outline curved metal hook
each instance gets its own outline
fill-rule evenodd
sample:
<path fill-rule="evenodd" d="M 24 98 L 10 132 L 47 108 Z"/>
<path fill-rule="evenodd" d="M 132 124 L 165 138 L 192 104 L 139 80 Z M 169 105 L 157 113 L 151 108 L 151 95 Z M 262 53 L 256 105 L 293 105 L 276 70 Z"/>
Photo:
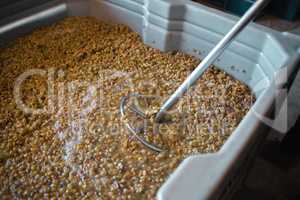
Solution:
<path fill-rule="evenodd" d="M 156 152 L 159 153 L 163 151 L 165 151 L 159 147 L 158 147 L 155 145 L 150 143 L 143 138 L 144 137 L 139 136 L 135 129 L 128 122 L 124 122 L 127 129 L 132 133 L 135 138 L 145 146 L 151 150 Z M 125 97 L 122 97 L 120 105 L 120 111 L 122 118 L 125 117 L 125 107 L 127 100 L 131 97 L 143 97 L 142 95 L 136 94 L 132 94 Z M 139 115 L 144 118 L 146 118 L 146 115 L 141 111 L 136 108 L 131 107 L 131 110 Z"/>

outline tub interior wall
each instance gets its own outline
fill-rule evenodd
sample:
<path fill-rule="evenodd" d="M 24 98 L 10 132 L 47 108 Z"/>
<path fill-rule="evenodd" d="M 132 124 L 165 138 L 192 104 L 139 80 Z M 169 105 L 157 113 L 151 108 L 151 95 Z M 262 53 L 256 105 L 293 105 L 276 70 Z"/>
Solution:
<path fill-rule="evenodd" d="M 179 50 L 197 57 L 203 59 L 208 53 L 224 35 L 234 24 L 234 20 L 219 18 L 210 9 L 197 4 L 196 6 L 204 9 L 196 9 L 194 5 L 190 6 L 190 1 L 186 4 L 179 3 L 167 1 L 127 0 L 89 0 L 89 7 L 87 15 L 93 16 L 99 19 L 129 25 L 132 29 L 140 34 L 145 44 L 164 51 L 168 51 Z M 280 48 L 279 44 L 269 35 L 252 27 L 250 27 L 240 34 L 236 41 L 232 43 L 220 58 L 216 60 L 215 65 L 249 86 L 257 97 L 263 92 L 263 88 L 268 87 L 276 69 L 278 69 L 286 62 L 287 56 Z M 78 14 L 74 11 L 72 14 Z"/>

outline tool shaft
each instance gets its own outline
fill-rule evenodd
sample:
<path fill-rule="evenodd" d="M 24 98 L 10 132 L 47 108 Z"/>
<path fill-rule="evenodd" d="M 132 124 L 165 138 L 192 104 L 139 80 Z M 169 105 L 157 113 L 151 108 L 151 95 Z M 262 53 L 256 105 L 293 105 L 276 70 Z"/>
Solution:
<path fill-rule="evenodd" d="M 213 64 L 213 63 L 224 51 L 232 42 L 241 31 L 254 19 L 257 15 L 267 4 L 270 0 L 257 0 L 245 14 L 241 18 L 234 26 L 224 37 L 211 51 L 204 59 L 188 77 L 171 96 L 167 100 L 162 106 L 156 116 L 156 121 L 159 122 L 163 117 L 168 110 L 183 96 L 191 86 L 195 84 L 196 82 L 209 66 Z"/>

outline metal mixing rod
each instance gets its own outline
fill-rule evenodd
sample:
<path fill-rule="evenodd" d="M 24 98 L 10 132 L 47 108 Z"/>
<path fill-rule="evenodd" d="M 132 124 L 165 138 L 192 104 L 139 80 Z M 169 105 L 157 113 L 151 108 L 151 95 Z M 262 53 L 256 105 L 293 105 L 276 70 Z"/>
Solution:
<path fill-rule="evenodd" d="M 185 94 L 190 87 L 194 85 L 201 76 L 214 62 L 224 51 L 232 42 L 243 29 L 254 19 L 269 2 L 271 0 L 257 0 L 241 18 L 227 34 L 223 38 L 210 52 L 204 59 L 188 77 L 170 97 L 166 101 L 161 107 L 156 115 L 155 119 L 156 123 L 164 123 L 164 117 L 169 109 L 175 104 L 176 104 L 181 97 Z M 144 145 L 148 148 L 156 152 L 160 152 L 164 150 L 155 145 L 148 142 L 138 134 L 138 133 L 128 122 L 124 122 L 129 131 Z M 126 116 L 125 115 L 125 108 L 127 100 L 131 97 L 136 97 L 139 95 L 135 94 L 136 95 L 130 95 L 126 97 L 123 97 L 120 105 L 120 109 L 122 117 Z M 135 108 L 136 109 L 130 109 L 138 115 L 142 116 L 143 112 Z"/>

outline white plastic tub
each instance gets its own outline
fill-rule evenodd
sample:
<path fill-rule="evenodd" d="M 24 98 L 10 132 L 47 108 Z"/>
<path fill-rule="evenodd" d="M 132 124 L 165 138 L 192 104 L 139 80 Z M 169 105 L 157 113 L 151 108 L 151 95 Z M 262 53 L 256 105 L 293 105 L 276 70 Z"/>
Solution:
<path fill-rule="evenodd" d="M 247 28 L 220 58 L 216 61 L 215 65 L 249 86 L 257 97 L 257 101 L 219 152 L 212 154 L 208 154 L 192 156 L 184 160 L 158 191 L 157 200 L 178 200 L 187 199 L 191 200 L 210 199 L 225 199 L 230 197 L 245 176 L 249 164 L 255 155 L 256 150 L 267 134 L 269 127 L 259 120 L 258 115 L 267 116 L 272 112 L 277 89 L 285 84 L 273 84 L 276 76 L 281 82 L 284 69 L 288 78 L 293 73 L 300 56 L 300 40 L 296 36 L 285 33 L 280 33 L 258 25 L 252 24 Z M 126 24 L 140 34 L 146 44 L 164 51 L 179 50 L 202 59 L 209 51 L 234 24 L 238 18 L 187 0 L 71 0 L 69 1 L 52 1 L 0 20 L 0 44 L 2 45 L 11 40 L 40 26 L 50 24 L 68 15 L 89 15 L 107 21 Z"/>

